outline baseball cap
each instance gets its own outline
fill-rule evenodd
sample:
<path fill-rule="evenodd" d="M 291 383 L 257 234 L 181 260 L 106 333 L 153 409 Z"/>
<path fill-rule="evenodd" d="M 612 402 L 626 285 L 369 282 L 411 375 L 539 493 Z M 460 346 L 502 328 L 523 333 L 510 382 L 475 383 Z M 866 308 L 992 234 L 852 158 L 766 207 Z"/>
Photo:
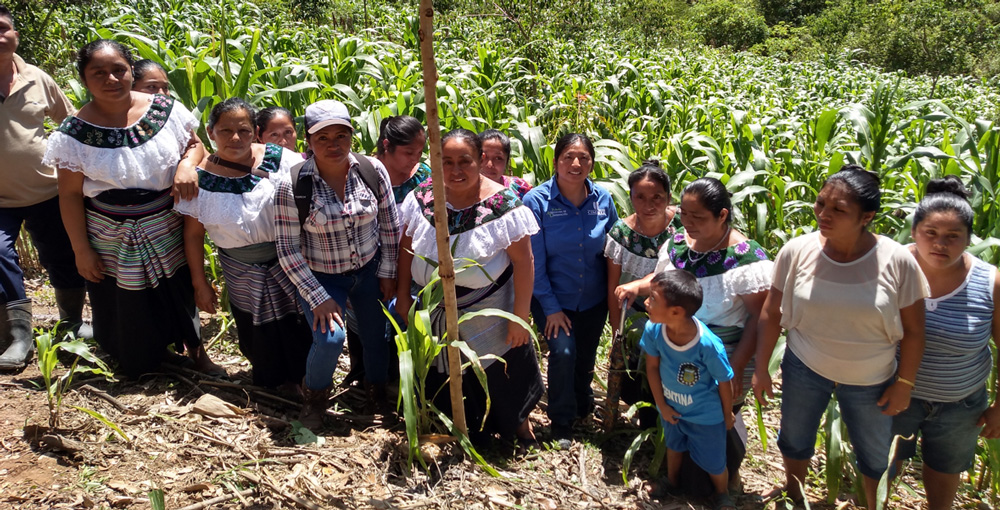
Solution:
<path fill-rule="evenodd" d="M 320 100 L 306 107 L 305 112 L 305 120 L 306 130 L 308 134 L 312 134 L 330 125 L 341 125 L 346 126 L 353 131 L 353 127 L 351 121 L 351 117 L 345 105 L 339 101 L 331 100 Z"/>

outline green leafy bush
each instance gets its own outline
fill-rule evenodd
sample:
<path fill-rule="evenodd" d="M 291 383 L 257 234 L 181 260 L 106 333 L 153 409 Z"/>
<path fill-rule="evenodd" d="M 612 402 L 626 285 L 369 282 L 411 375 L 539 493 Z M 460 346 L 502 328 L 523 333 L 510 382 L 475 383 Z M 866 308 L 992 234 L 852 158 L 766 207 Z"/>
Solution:
<path fill-rule="evenodd" d="M 705 44 L 715 47 L 727 46 L 735 50 L 745 50 L 757 44 L 764 42 L 768 35 L 768 27 L 765 18 L 751 6 L 745 3 L 728 0 L 713 0 L 705 3 L 700 3 L 693 8 L 692 20 L 696 31 L 701 34 Z"/>

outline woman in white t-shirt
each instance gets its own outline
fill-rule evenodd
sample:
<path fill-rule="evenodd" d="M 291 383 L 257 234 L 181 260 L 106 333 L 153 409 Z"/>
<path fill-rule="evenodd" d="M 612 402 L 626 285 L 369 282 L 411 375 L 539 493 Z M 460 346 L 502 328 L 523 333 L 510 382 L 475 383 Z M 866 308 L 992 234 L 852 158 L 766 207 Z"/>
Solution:
<path fill-rule="evenodd" d="M 784 459 L 787 493 L 794 501 L 801 501 L 809 462 L 814 452 L 816 433 L 831 396 L 836 395 L 864 481 L 867 506 L 874 509 L 878 481 L 887 467 L 891 438 L 892 417 L 907 409 L 923 350 L 924 334 L 924 298 L 930 294 L 927 283 L 910 251 L 890 239 L 870 233 L 867 228 L 881 206 L 878 176 L 852 164 L 829 177 L 818 195 L 814 207 L 819 230 L 789 241 L 776 257 L 773 283 L 759 319 L 757 360 L 769 360 L 782 329 L 787 330 L 787 348 L 782 364 L 783 390 L 778 444 Z M 758 364 L 754 376 L 754 393 L 760 402 L 772 394 L 772 382 L 765 361 Z"/>

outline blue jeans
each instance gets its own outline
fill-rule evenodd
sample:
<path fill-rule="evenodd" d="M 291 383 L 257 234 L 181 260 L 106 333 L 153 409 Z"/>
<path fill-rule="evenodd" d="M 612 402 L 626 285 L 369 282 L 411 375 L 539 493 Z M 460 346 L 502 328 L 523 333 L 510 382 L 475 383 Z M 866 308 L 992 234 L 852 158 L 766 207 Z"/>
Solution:
<path fill-rule="evenodd" d="M 887 468 L 892 435 L 892 417 L 882 414 L 882 408 L 877 405 L 877 401 L 892 382 L 891 378 L 886 382 L 870 386 L 860 386 L 840 384 L 819 375 L 807 366 L 788 348 L 781 365 L 783 386 L 780 429 L 778 439 L 779 449 L 785 457 L 795 460 L 808 460 L 813 456 L 817 433 L 821 419 L 827 408 L 831 395 L 836 395 L 840 410 L 856 455 L 859 469 L 863 475 L 878 480 Z"/>
<path fill-rule="evenodd" d="M 893 418 L 893 434 L 902 436 L 897 451 L 897 459 L 909 459 L 916 455 L 916 436 L 920 435 L 923 464 L 940 473 L 955 474 L 968 470 L 973 466 L 979 435 L 982 428 L 976 423 L 990 404 L 985 385 L 971 395 L 956 402 L 932 402 L 913 397 L 908 409 Z"/>
<path fill-rule="evenodd" d="M 16 242 L 23 224 L 30 235 L 32 243 L 37 251 L 41 265 L 46 269 L 53 287 L 57 289 L 77 289 L 84 288 L 84 279 L 80 276 L 76 267 L 74 253 L 61 219 L 58 196 L 31 206 L 16 208 L 0 208 L 0 303 L 14 303 L 27 301 L 19 258 L 16 248 Z"/>
<path fill-rule="evenodd" d="M 375 256 L 368 264 L 353 272 L 339 274 L 313 273 L 319 282 L 341 308 L 343 315 L 349 298 L 360 327 L 360 335 L 364 351 L 365 377 L 368 382 L 376 385 L 385 384 L 387 378 L 388 356 L 388 344 L 385 340 L 386 319 L 380 302 L 381 294 L 377 273 L 379 257 Z M 345 330 L 337 325 L 323 333 L 318 327 L 313 333 L 313 342 L 307 359 L 305 381 L 306 387 L 313 390 L 325 389 L 330 386 L 345 342 Z M 308 325 L 312 326 L 314 319 L 313 311 L 305 300 L 300 295 L 300 300 Z"/>
<path fill-rule="evenodd" d="M 593 410 L 594 402 L 592 383 L 598 345 L 608 316 L 607 301 L 602 301 L 599 305 L 587 310 L 577 311 L 563 310 L 570 320 L 573 327 L 568 335 L 561 328 L 556 337 L 546 339 L 549 348 L 548 363 L 548 416 L 555 426 L 571 426 L 574 419 L 585 416 Z M 539 302 L 533 298 L 531 308 L 532 315 L 540 333 L 544 334 L 546 317 Z"/>

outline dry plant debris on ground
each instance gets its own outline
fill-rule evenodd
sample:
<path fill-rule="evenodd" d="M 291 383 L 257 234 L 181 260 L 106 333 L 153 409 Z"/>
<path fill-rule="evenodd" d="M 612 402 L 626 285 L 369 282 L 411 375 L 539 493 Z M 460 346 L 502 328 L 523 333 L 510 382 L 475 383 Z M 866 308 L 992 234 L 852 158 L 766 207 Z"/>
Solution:
<path fill-rule="evenodd" d="M 39 370 L 33 364 L 20 374 L 0 375 L 0 507 L 26 509 L 150 508 L 149 491 L 163 489 L 167 509 L 275 509 L 279 508 L 472 509 L 663 509 L 701 508 L 704 501 L 651 501 L 645 493 L 645 475 L 653 448 L 645 446 L 634 459 L 628 487 L 621 482 L 622 456 L 638 431 L 633 424 L 621 424 L 611 436 L 601 435 L 597 421 L 583 425 L 583 439 L 567 451 L 550 450 L 544 445 L 524 452 L 499 443 L 482 452 L 504 477 L 492 478 L 464 456 L 455 445 L 441 445 L 427 472 L 407 469 L 405 435 L 401 424 L 387 428 L 373 418 L 349 411 L 363 400 L 361 389 L 339 388 L 319 442 L 299 445 L 292 424 L 299 407 L 291 398 L 250 386 L 249 364 L 237 354 L 231 334 L 211 348 L 213 358 L 228 369 L 230 381 L 211 380 L 186 369 L 168 368 L 135 381 L 79 380 L 66 398 L 60 430 L 47 430 L 48 418 Z M 743 472 L 744 493 L 736 499 L 740 509 L 764 508 L 761 496 L 777 486 L 783 475 L 773 436 L 766 454 L 756 437 L 752 411 L 743 411 L 751 432 L 751 447 Z M 812 508 L 853 508 L 846 493 L 833 505 L 826 505 L 824 489 L 810 488 Z M 898 508 L 919 509 L 923 495 L 899 488 L 892 504 Z M 121 428 L 128 437 L 127 443 L 104 424 L 69 406 L 78 406 L 98 411 Z M 546 437 L 548 421 L 541 407 L 531 417 L 540 438 Z M 764 417 L 771 435 L 777 430 L 777 412 L 769 409 Z M 43 299 L 35 314 L 44 319 L 48 310 Z M 901 485 L 919 487 L 909 473 Z"/>

